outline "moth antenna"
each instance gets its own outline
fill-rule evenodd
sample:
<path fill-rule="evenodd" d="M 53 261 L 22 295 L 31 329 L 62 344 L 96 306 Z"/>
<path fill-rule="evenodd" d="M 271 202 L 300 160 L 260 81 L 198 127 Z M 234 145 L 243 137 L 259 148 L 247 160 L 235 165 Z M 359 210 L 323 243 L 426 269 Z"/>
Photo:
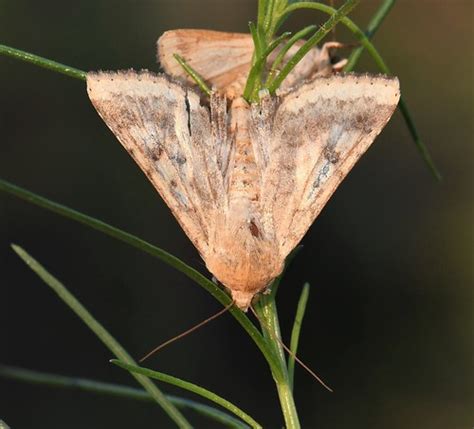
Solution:
<path fill-rule="evenodd" d="M 147 359 L 156 353 L 163 348 L 177 340 L 184 337 L 189 334 L 222 315 L 228 311 L 235 303 L 233 299 L 232 302 L 223 309 L 187 330 L 172 338 L 166 341 L 155 348 L 139 360 L 140 363 Z"/>
<path fill-rule="evenodd" d="M 333 394 L 333 389 L 330 388 L 316 373 L 297 357 L 295 353 L 290 350 L 283 342 L 280 338 L 276 337 L 272 331 L 268 330 L 271 335 L 283 348 L 290 356 L 314 378 L 326 389 Z M 250 309 L 261 325 L 265 325 L 260 318 L 253 307 L 254 306 L 250 306 Z"/>

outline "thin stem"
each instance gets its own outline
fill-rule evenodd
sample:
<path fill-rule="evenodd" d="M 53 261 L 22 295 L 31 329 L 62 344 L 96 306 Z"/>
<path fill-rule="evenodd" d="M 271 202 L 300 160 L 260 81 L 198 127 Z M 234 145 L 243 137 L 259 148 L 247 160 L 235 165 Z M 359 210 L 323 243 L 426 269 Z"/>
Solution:
<path fill-rule="evenodd" d="M 13 249 L 22 260 L 53 290 L 94 333 L 111 352 L 119 359 L 132 365 L 136 364 L 132 357 L 128 353 L 115 339 L 67 289 L 40 264 L 23 249 L 16 245 L 12 245 Z M 178 409 L 172 404 L 168 400 L 164 395 L 154 384 L 150 379 L 142 375 L 133 375 L 136 379 L 150 394 L 176 424 L 181 428 L 189 429 L 192 427 Z"/>
<path fill-rule="evenodd" d="M 216 403 L 237 416 L 252 427 L 261 429 L 263 427 L 242 410 L 230 402 L 218 395 L 202 387 L 181 379 L 160 372 L 130 364 L 122 361 L 113 359 L 111 362 L 116 365 L 134 374 L 138 374 L 164 382 L 184 389 L 199 395 Z"/>
<path fill-rule="evenodd" d="M 263 28 L 267 9 L 268 0 L 258 0 L 258 4 L 257 23 L 257 27 Z"/>
<path fill-rule="evenodd" d="M 369 23 L 365 32 L 365 36 L 369 39 L 371 39 L 395 4 L 397 0 L 384 0 L 378 9 L 373 16 Z M 353 70 L 359 59 L 364 49 L 364 46 L 361 46 L 353 50 L 349 58 L 346 66 L 346 70 Z"/>
<path fill-rule="evenodd" d="M 201 75 L 190 66 L 184 59 L 184 58 L 177 54 L 173 54 L 174 57 L 184 70 L 195 82 L 199 87 L 206 95 L 210 97 L 212 92 L 205 82 Z"/>
<path fill-rule="evenodd" d="M 62 64 L 36 55 L 17 49 L 4 45 L 0 44 L 0 55 L 4 55 L 27 62 L 31 63 L 37 66 L 44 68 L 67 75 L 74 78 L 82 80 L 86 80 L 86 72 L 79 69 Z"/>
<path fill-rule="evenodd" d="M 278 377 L 274 377 L 282 411 L 287 429 L 300 429 L 299 419 L 291 387 L 289 381 L 284 351 L 281 345 L 281 334 L 276 303 L 273 295 L 261 296 L 261 298 L 255 307 L 258 318 L 261 324 L 262 331 L 269 347 L 272 349 L 274 356 L 278 358 L 279 367 L 281 375 Z"/>
<path fill-rule="evenodd" d="M 148 402 L 154 402 L 154 398 L 149 393 L 142 389 L 111 383 L 102 382 L 85 378 L 65 376 L 43 372 L 36 371 L 10 366 L 0 364 L 0 377 L 17 381 L 54 387 L 88 392 L 102 395 Z M 224 424 L 227 427 L 235 429 L 244 429 L 249 427 L 237 419 L 217 409 L 195 401 L 171 395 L 165 395 L 169 401 L 179 408 L 184 409 L 190 409 L 217 422 Z"/>
<path fill-rule="evenodd" d="M 266 34 L 270 38 L 266 39 L 266 43 L 267 42 L 271 39 L 272 35 L 273 34 L 269 34 L 270 28 L 271 28 L 274 15 L 275 1 L 276 0 L 268 0 L 267 8 L 265 16 L 263 23 L 263 27 L 262 29 L 265 35 Z"/>
<path fill-rule="evenodd" d="M 285 45 L 279 52 L 276 57 L 271 67 L 272 71 L 277 69 L 287 53 L 295 43 L 317 29 L 317 25 L 310 25 L 301 30 L 292 36 Z"/>
<path fill-rule="evenodd" d="M 302 290 L 297 307 L 296 314 L 292 330 L 290 344 L 290 348 L 291 352 L 288 357 L 288 371 L 289 383 L 293 391 L 294 385 L 294 379 L 295 357 L 297 354 L 299 340 L 303 318 L 305 313 L 306 307 L 308 300 L 310 287 L 309 283 L 305 283 Z"/>
<path fill-rule="evenodd" d="M 266 64 L 268 56 L 292 33 L 288 32 L 285 32 L 268 45 L 264 52 L 260 54 L 256 53 L 256 59 L 250 70 L 247 81 L 245 89 L 244 88 L 243 98 L 250 102 L 258 101 L 258 93 L 261 88 L 261 74 Z"/>
<path fill-rule="evenodd" d="M 337 10 L 331 16 L 315 34 L 310 38 L 306 42 L 287 63 L 273 81 L 268 86 L 269 92 L 273 95 L 283 81 L 294 68 L 312 48 L 330 32 L 332 28 L 348 14 L 358 4 L 360 0 L 348 0 Z M 303 3 L 298 3 L 285 8 L 284 15 L 289 14 L 297 6 L 301 5 Z"/>
<path fill-rule="evenodd" d="M 399 103 L 398 107 L 403 116 L 408 129 L 422 158 L 428 167 L 430 171 L 437 181 L 440 182 L 442 181 L 442 176 L 435 164 L 428 149 L 421 139 L 407 105 L 405 99 L 401 97 Z"/>

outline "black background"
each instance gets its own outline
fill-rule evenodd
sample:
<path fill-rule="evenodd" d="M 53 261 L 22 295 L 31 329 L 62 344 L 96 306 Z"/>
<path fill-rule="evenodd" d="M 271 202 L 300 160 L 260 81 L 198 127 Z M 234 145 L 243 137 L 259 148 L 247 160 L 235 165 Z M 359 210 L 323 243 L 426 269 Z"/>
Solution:
<path fill-rule="evenodd" d="M 320 373 L 336 391 L 329 394 L 300 368 L 296 374 L 296 399 L 304 428 L 406 428 L 457 429 L 473 427 L 472 333 L 472 261 L 473 60 L 472 1 L 400 0 L 376 36 L 375 43 L 401 82 L 403 92 L 421 133 L 444 176 L 443 184 L 436 183 L 423 164 L 398 113 L 332 198 L 303 241 L 305 247 L 294 262 L 279 291 L 279 308 L 283 331 L 287 342 L 301 285 L 308 280 L 312 286 L 299 352 L 301 358 Z M 33 369 L 134 385 L 134 381 L 123 371 L 107 363 L 111 355 L 71 311 L 14 255 L 8 244 L 21 244 L 55 274 L 136 357 L 219 309 L 213 298 L 185 277 L 155 259 L 95 231 L 1 193 L 0 198 L 0 362 Z M 0 176 L 33 191 L 122 228 L 155 243 L 206 273 L 202 261 L 158 195 L 91 107 L 82 82 L 4 57 L 0 59 Z M 86 70 L 146 67 L 155 71 L 155 40 L 165 30 L 182 27 L 207 28 L 245 32 L 248 21 L 255 18 L 256 1 L 120 1 L 90 0 L 80 2 L 0 0 L 0 42 Z M 266 362 L 236 322 L 228 315 L 170 347 L 148 362 L 149 366 L 205 386 L 239 405 L 270 429 L 283 425 L 276 394 Z M 13 428 L 86 428 L 174 427 L 158 406 L 0 380 L 0 416 Z M 286 24 L 292 30 L 325 19 L 320 13 L 301 12 Z M 366 0 L 352 15 L 362 28 L 380 2 Z M 377 71 L 366 54 L 357 69 Z M 188 414 L 197 427 L 213 427 L 208 421 Z M 355 40 L 342 28 L 337 28 L 339 41 Z M 163 391 L 191 396 L 164 385 Z"/>

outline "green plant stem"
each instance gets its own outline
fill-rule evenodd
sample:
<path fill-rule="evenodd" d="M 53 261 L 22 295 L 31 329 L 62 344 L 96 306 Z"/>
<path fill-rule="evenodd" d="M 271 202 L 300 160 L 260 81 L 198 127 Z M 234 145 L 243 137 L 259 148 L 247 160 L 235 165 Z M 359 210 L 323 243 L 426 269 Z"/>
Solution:
<path fill-rule="evenodd" d="M 111 352 L 119 359 L 132 365 L 136 364 L 132 357 L 71 293 L 54 277 L 40 264 L 23 249 L 19 246 L 13 244 L 12 247 L 15 252 L 73 311 L 94 333 Z M 136 379 L 155 400 L 175 423 L 181 428 L 189 429 L 192 427 L 178 409 L 171 403 L 167 399 L 164 395 L 154 384 L 150 379 L 142 375 L 133 375 Z"/>
<path fill-rule="evenodd" d="M 116 365 L 134 374 L 139 374 L 151 378 L 176 386 L 194 393 L 212 401 L 239 417 L 253 428 L 260 429 L 263 427 L 242 410 L 230 402 L 218 395 L 202 387 L 181 379 L 157 371 L 131 364 L 118 360 L 113 359 L 111 362 Z"/>
<path fill-rule="evenodd" d="M 292 330 L 290 342 L 290 349 L 292 353 L 288 357 L 288 373 L 289 383 L 293 391 L 294 385 L 294 376 L 295 360 L 294 356 L 297 355 L 298 346 L 302 323 L 304 316 L 308 300 L 310 287 L 309 283 L 305 283 L 304 285 L 298 302 L 296 314 Z"/>
<path fill-rule="evenodd" d="M 264 27 L 264 22 L 267 10 L 267 8 L 268 0 L 258 0 L 258 4 L 257 23 L 257 27 L 262 28 Z"/>
<path fill-rule="evenodd" d="M 180 55 L 174 54 L 173 56 L 180 65 L 185 71 L 195 82 L 201 90 L 203 92 L 210 97 L 212 92 L 205 82 L 201 75 L 194 70 Z"/>
<path fill-rule="evenodd" d="M 274 94 L 283 81 L 294 68 L 312 48 L 330 32 L 335 26 L 341 20 L 358 4 L 360 0 L 347 0 L 336 12 L 333 8 L 334 12 L 331 16 L 315 34 L 306 41 L 306 42 L 297 52 L 285 65 L 273 81 L 269 83 L 268 88 L 271 94 Z M 284 15 L 291 13 L 292 9 L 301 4 L 300 3 L 288 6 L 284 11 Z"/>
<path fill-rule="evenodd" d="M 64 74 L 77 79 L 84 80 L 86 79 L 86 72 L 79 69 L 62 64 L 36 55 L 17 49 L 4 45 L 0 44 L 0 55 L 5 55 L 23 61 L 28 62 L 40 67 Z"/>
<path fill-rule="evenodd" d="M 384 0 L 370 21 L 365 32 L 365 36 L 369 39 L 371 39 L 395 4 L 397 0 Z M 353 50 L 349 58 L 346 66 L 346 70 L 353 70 L 359 59 L 364 49 L 364 46 L 361 46 Z"/>
<path fill-rule="evenodd" d="M 305 37 L 310 33 L 317 30 L 317 25 L 311 25 L 304 28 L 293 35 L 288 41 L 285 45 L 278 53 L 271 67 L 272 70 L 275 70 L 279 68 L 280 64 L 284 58 L 287 53 L 296 42 Z"/>
<path fill-rule="evenodd" d="M 284 33 L 269 44 L 267 48 L 261 53 L 256 52 L 256 58 L 250 70 L 244 91 L 243 98 L 250 102 L 254 102 L 258 101 L 258 93 L 261 88 L 260 76 L 264 68 L 268 57 L 283 41 L 286 38 L 292 33 L 289 32 Z M 251 27 L 252 35 L 255 41 L 255 33 L 253 27 Z"/>
<path fill-rule="evenodd" d="M 297 429 L 301 428 L 293 394 L 288 375 L 284 351 L 281 345 L 281 336 L 277 308 L 274 295 L 263 295 L 255 307 L 265 338 L 274 355 L 278 359 L 279 367 L 279 375 L 274 377 L 282 411 L 285 421 L 286 429 Z"/>
<path fill-rule="evenodd" d="M 0 364 L 0 377 L 17 381 L 88 392 L 115 397 L 150 402 L 154 402 L 154 398 L 145 390 L 132 387 L 82 378 L 66 376 L 36 371 L 10 366 Z M 238 429 L 244 429 L 249 427 L 237 419 L 217 409 L 201 403 L 172 395 L 165 395 L 170 402 L 179 408 L 184 409 L 190 409 L 217 422 L 221 423 L 229 428 Z"/>

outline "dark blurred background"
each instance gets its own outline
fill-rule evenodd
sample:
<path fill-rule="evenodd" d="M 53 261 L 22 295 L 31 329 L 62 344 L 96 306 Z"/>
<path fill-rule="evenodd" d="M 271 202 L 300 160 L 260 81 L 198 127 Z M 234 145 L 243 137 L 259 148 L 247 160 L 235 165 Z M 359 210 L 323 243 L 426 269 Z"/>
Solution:
<path fill-rule="evenodd" d="M 473 406 L 473 124 L 473 2 L 469 0 L 400 0 L 375 37 L 375 44 L 401 82 L 402 90 L 424 139 L 445 178 L 441 184 L 432 179 L 415 148 L 400 114 L 396 113 L 380 137 L 340 187 L 303 241 L 304 247 L 290 269 L 279 292 L 279 313 L 287 342 L 299 293 L 305 280 L 313 285 L 298 355 L 326 379 L 336 392 L 330 395 L 300 368 L 296 368 L 296 396 L 303 428 L 400 428 L 463 429 L 474 425 Z M 80 321 L 11 251 L 10 242 L 21 244 L 63 282 L 136 357 L 221 308 L 213 298 L 188 279 L 157 260 L 100 233 L 9 196 L 0 193 L 0 362 L 33 369 L 135 385 L 125 372 L 107 363 L 111 354 Z M 206 273 L 199 256 L 151 185 L 99 118 L 87 97 L 83 82 L 1 56 L 0 65 L 0 176 L 49 198 L 99 218 L 157 244 Z M 166 29 L 194 27 L 246 32 L 247 22 L 256 17 L 255 0 L 122 1 L 86 0 L 80 2 L 0 0 L 0 42 L 86 70 L 146 67 L 155 71 L 155 40 Z M 268 368 L 255 346 L 229 314 L 160 353 L 146 365 L 202 385 L 235 402 L 270 429 L 282 426 L 277 397 Z M 86 428 L 174 427 L 156 405 L 0 380 L 0 416 L 13 428 Z M 324 20 L 322 13 L 299 12 L 286 24 L 291 31 Z M 351 16 L 363 29 L 380 2 L 364 1 Z M 357 70 L 377 71 L 365 54 Z M 210 428 L 215 426 L 188 412 L 196 427 Z M 337 39 L 348 43 L 355 38 L 338 26 Z M 164 385 L 163 391 L 192 396 Z"/>

